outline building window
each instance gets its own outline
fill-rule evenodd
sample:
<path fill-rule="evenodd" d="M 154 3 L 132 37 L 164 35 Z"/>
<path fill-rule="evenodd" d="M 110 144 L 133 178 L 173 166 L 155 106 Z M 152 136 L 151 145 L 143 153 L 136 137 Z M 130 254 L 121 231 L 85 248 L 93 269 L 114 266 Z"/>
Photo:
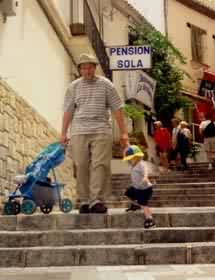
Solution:
<path fill-rule="evenodd" d="M 188 22 L 188 27 L 190 27 L 191 31 L 191 42 L 192 60 L 194 61 L 203 64 L 204 62 L 204 53 L 205 49 L 204 42 L 204 36 L 202 36 L 206 34 L 206 31 L 196 26 L 189 23 Z"/>

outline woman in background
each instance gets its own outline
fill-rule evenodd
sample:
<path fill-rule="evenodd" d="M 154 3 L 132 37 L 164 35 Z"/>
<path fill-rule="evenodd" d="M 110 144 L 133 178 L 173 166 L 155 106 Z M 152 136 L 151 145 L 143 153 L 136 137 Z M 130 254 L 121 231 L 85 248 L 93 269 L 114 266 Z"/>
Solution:
<path fill-rule="evenodd" d="M 155 127 L 154 139 L 156 144 L 156 148 L 159 156 L 160 162 L 160 172 L 163 173 L 168 171 L 169 164 L 168 159 L 168 154 L 170 150 L 172 145 L 171 142 L 171 137 L 170 133 L 167 128 L 164 128 L 161 122 L 162 121 L 157 121 L 154 123 Z"/>
<path fill-rule="evenodd" d="M 190 149 L 192 137 L 190 129 L 188 127 L 188 123 L 185 121 L 181 121 L 180 124 L 180 129 L 178 133 L 177 139 L 178 151 L 180 155 L 181 160 L 182 170 L 186 170 L 188 169 L 187 160 L 188 155 L 190 151 Z"/>

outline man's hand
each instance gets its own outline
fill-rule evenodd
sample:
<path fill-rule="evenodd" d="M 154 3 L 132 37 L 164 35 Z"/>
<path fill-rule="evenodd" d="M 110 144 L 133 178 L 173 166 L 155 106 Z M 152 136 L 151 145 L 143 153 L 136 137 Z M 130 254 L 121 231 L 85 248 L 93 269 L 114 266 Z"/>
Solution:
<path fill-rule="evenodd" d="M 129 146 L 129 141 L 127 129 L 124 119 L 124 115 L 122 109 L 120 109 L 116 111 L 115 110 L 114 115 L 120 130 L 121 135 L 120 136 L 120 142 L 124 150 L 125 149 Z"/>
<path fill-rule="evenodd" d="M 62 134 L 60 138 L 60 140 L 61 144 L 66 146 L 69 142 L 71 140 L 66 136 L 68 135 Z"/>
<path fill-rule="evenodd" d="M 68 144 L 69 140 L 67 136 L 67 132 L 69 127 L 69 125 L 71 121 L 71 117 L 70 113 L 66 112 L 65 111 L 63 117 L 62 130 L 60 140 L 61 144 L 66 146 Z"/>

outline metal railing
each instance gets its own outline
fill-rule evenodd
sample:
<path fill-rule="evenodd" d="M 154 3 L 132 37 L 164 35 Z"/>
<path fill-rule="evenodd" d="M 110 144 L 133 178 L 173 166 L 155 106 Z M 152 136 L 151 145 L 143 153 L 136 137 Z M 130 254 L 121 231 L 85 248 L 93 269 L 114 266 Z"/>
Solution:
<path fill-rule="evenodd" d="M 84 0 L 84 26 L 85 32 L 89 39 L 98 58 L 100 64 L 106 77 L 112 80 L 112 71 L 110 70 L 109 63 L 109 58 L 106 52 L 104 44 L 97 27 L 93 16 L 89 6 L 87 2 L 87 0 Z"/>

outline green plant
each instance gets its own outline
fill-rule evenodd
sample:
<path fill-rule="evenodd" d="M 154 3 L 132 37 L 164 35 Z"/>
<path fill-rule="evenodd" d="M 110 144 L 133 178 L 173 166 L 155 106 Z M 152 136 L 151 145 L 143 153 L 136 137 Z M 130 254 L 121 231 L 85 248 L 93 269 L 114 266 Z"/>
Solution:
<path fill-rule="evenodd" d="M 138 119 L 144 117 L 144 110 L 137 105 L 131 104 L 125 104 L 123 108 L 124 112 L 125 113 L 127 117 L 131 118 L 133 120 Z"/>
<path fill-rule="evenodd" d="M 149 75 L 157 81 L 156 87 L 155 98 L 155 107 L 157 118 L 161 120 L 164 124 L 169 125 L 171 119 L 174 115 L 175 112 L 181 108 L 191 106 L 190 100 L 181 94 L 182 90 L 182 82 L 186 75 L 190 78 L 190 76 L 184 70 L 179 67 L 181 65 L 186 64 L 186 59 L 176 47 L 163 35 L 158 31 L 157 31 L 149 25 L 143 25 L 145 26 L 134 27 L 136 28 L 130 27 L 130 44 L 137 45 L 150 45 L 152 49 L 152 68 L 147 71 Z"/>

